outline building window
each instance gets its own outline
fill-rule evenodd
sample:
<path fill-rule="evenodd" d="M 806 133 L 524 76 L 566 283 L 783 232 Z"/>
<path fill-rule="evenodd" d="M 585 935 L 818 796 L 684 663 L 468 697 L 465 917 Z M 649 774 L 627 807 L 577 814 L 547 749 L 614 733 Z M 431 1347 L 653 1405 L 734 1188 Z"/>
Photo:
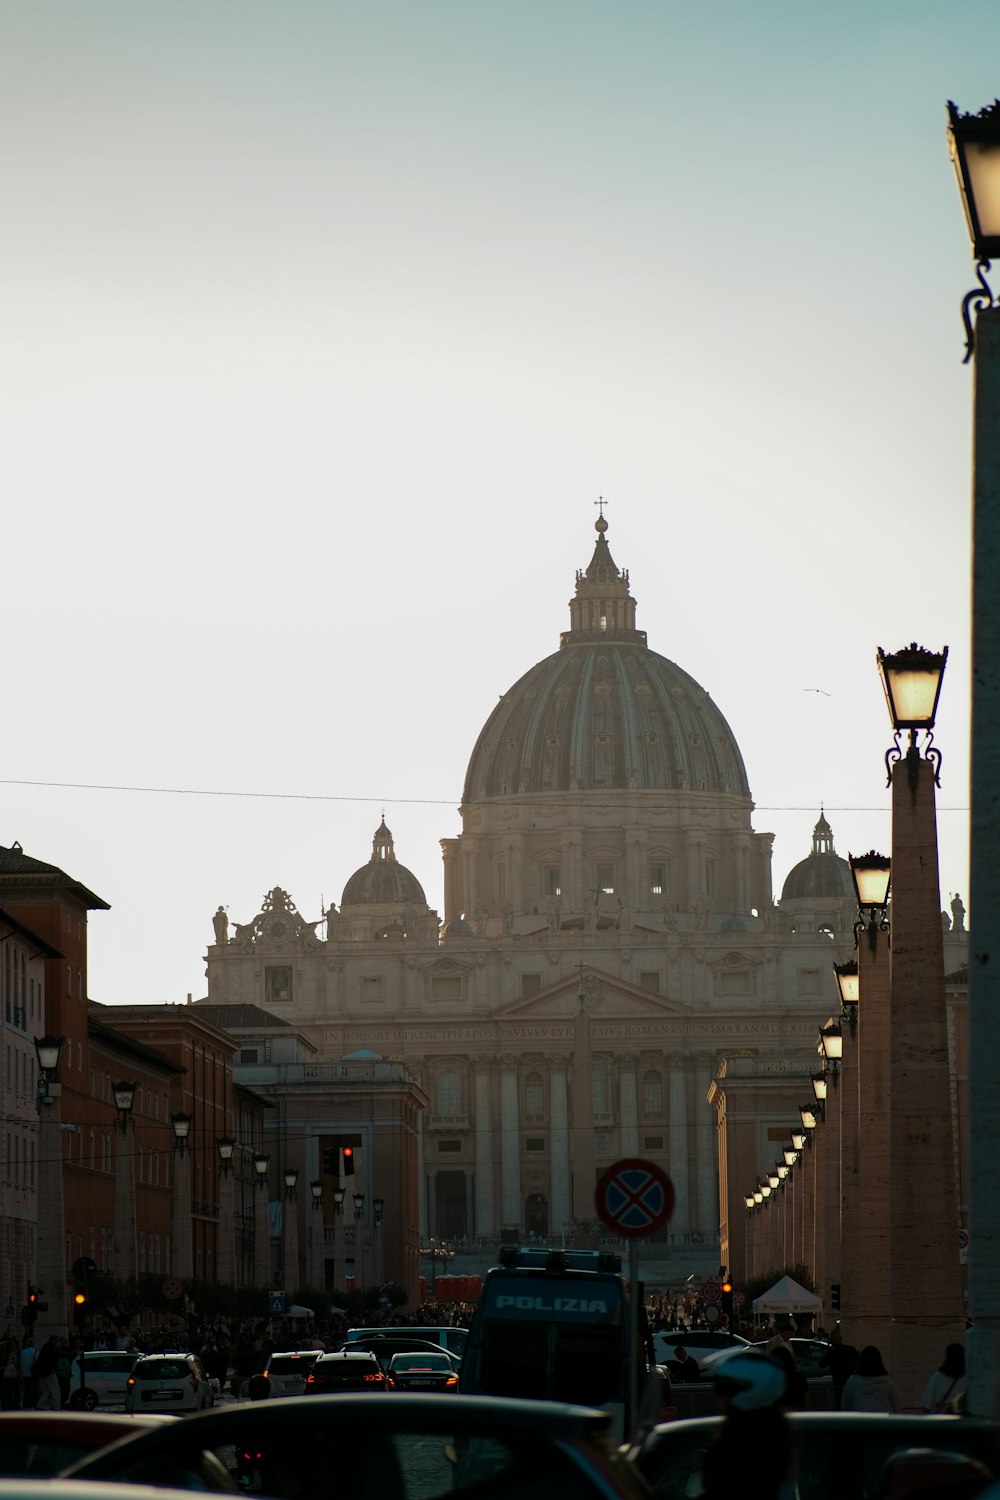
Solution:
<path fill-rule="evenodd" d="M 525 1150 L 529 1152 L 543 1152 L 545 1149 L 545 1138 L 534 1137 L 532 1138 L 527 1138 L 525 1142 Z"/>
<path fill-rule="evenodd" d="M 720 975 L 720 993 L 725 996 L 746 995 L 751 993 L 750 973 L 745 971 L 725 972 Z"/>
<path fill-rule="evenodd" d="M 541 987 L 542 975 L 535 973 L 523 974 L 521 977 L 521 992 L 522 996 L 529 996 L 538 993 Z"/>
<path fill-rule="evenodd" d="M 799 969 L 798 974 L 798 994 L 813 996 L 822 994 L 821 973 L 819 969 Z"/>
<path fill-rule="evenodd" d="M 524 1100 L 525 1118 L 530 1119 L 544 1119 L 544 1081 L 541 1075 L 537 1073 L 532 1073 L 526 1076 L 524 1088 Z"/>
<path fill-rule="evenodd" d="M 290 966 L 265 966 L 265 1003 L 286 1003 L 292 1001 L 292 970 Z"/>
<path fill-rule="evenodd" d="M 560 867 L 556 865 L 546 866 L 543 872 L 543 886 L 544 894 L 549 897 L 556 897 L 561 895 Z"/>
<path fill-rule="evenodd" d="M 240 1050 L 238 1061 L 242 1065 L 246 1065 L 257 1064 L 259 1060 L 258 1048 L 244 1048 Z"/>
<path fill-rule="evenodd" d="M 599 863 L 596 867 L 596 881 L 599 892 L 606 894 L 613 894 L 615 889 L 615 871 L 613 863 Z"/>
<path fill-rule="evenodd" d="M 642 1107 L 643 1115 L 647 1117 L 661 1117 L 663 1109 L 663 1089 L 661 1075 L 653 1070 L 644 1074 L 642 1080 Z"/>
<path fill-rule="evenodd" d="M 438 1078 L 436 1093 L 437 1106 L 436 1113 L 440 1116 L 446 1118 L 455 1118 L 461 1114 L 461 1080 L 456 1072 L 445 1072 Z"/>
<path fill-rule="evenodd" d="M 649 867 L 649 892 L 653 895 L 663 895 L 666 890 L 666 866 L 662 863 L 651 863 Z"/>
<path fill-rule="evenodd" d="M 660 975 L 658 971 L 640 971 L 639 980 L 640 988 L 656 994 L 660 994 Z"/>
<path fill-rule="evenodd" d="M 439 1153 L 460 1153 L 462 1149 L 462 1141 L 455 1139 L 449 1139 L 445 1140 L 439 1140 L 438 1145 Z"/>
<path fill-rule="evenodd" d="M 610 1132 L 606 1131 L 595 1131 L 594 1141 L 595 1153 L 600 1156 L 604 1156 L 609 1154 L 611 1150 L 611 1139 Z"/>
<path fill-rule="evenodd" d="M 431 997 L 435 1000 L 441 1000 L 458 1001 L 462 999 L 462 977 L 453 975 L 443 976 L 432 976 L 431 983 Z"/>
<path fill-rule="evenodd" d="M 362 976 L 360 983 L 360 999 L 363 1004 L 381 1004 L 384 1000 L 384 976 Z"/>
<path fill-rule="evenodd" d="M 664 1138 L 661 1136 L 647 1136 L 643 1138 L 643 1149 L 660 1151 L 664 1149 Z"/>

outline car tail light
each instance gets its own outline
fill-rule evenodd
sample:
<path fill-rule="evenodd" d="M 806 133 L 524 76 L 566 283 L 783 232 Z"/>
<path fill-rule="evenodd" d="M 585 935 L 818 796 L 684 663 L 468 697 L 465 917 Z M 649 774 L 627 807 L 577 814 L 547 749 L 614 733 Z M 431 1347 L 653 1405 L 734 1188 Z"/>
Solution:
<path fill-rule="evenodd" d="M 380 1384 L 384 1382 L 385 1378 L 381 1372 L 377 1374 L 365 1374 L 362 1378 L 364 1383 Z"/>
<path fill-rule="evenodd" d="M 305 1384 L 307 1385 L 311 1385 L 316 1383 L 316 1379 L 315 1374 L 311 1373 L 307 1376 Z"/>
<path fill-rule="evenodd" d="M 452 1375 L 448 1377 L 445 1383 L 445 1389 L 457 1389 L 458 1385 L 458 1378 Z"/>

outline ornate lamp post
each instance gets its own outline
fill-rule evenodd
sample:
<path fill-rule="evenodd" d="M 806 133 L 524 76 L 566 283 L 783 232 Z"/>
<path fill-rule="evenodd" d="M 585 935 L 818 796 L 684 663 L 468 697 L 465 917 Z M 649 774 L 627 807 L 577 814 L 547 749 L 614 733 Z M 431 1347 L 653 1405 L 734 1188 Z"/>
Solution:
<path fill-rule="evenodd" d="M 941 754 L 933 745 L 933 730 L 947 654 L 928 651 L 915 644 L 890 655 L 879 649 L 877 659 L 896 740 L 885 758 L 892 790 L 892 873 L 893 889 L 889 1011 L 891 1057 L 890 1168 L 883 1215 L 888 1211 L 892 1272 L 888 1284 L 889 1337 L 881 1343 L 906 1405 L 918 1405 L 926 1368 L 934 1369 L 939 1347 L 964 1338 L 963 1300 L 958 1245 L 958 1217 L 945 998 L 943 939 L 940 912 L 935 788 L 939 783 Z M 865 983 L 861 1019 L 862 1059 L 869 1017 Z M 909 746 L 903 753 L 899 736 L 908 731 Z"/>
<path fill-rule="evenodd" d="M 270 1158 L 269 1154 L 259 1151 L 254 1153 L 252 1160 L 255 1174 L 255 1207 L 253 1281 L 256 1288 L 270 1287 L 270 1256 L 268 1206 L 268 1174 Z"/>
<path fill-rule="evenodd" d="M 190 1278 L 193 1274 L 190 1156 L 186 1146 L 194 1115 L 174 1112 L 171 1116 L 174 1139 L 174 1174 L 172 1203 L 171 1274 L 179 1279 Z"/>
<path fill-rule="evenodd" d="M 321 1179 L 310 1181 L 311 1207 L 309 1233 L 309 1283 L 312 1288 L 324 1289 L 326 1284 L 325 1267 L 325 1230 L 323 1208 L 323 1183 Z"/>
<path fill-rule="evenodd" d="M 68 1332 L 63 1297 L 66 1282 L 65 1251 L 65 1231 L 60 1103 L 62 1087 L 57 1075 L 64 1039 L 47 1034 L 34 1040 L 39 1073 L 36 1096 L 39 1120 L 36 1265 L 35 1272 L 36 1285 L 45 1291 L 41 1301 L 47 1304 L 47 1311 L 37 1313 L 35 1336 L 40 1344 L 53 1333 L 62 1335 Z"/>
<path fill-rule="evenodd" d="M 286 1167 L 283 1174 L 285 1190 L 284 1241 L 283 1274 L 286 1292 L 290 1295 L 295 1287 L 299 1285 L 298 1212 L 297 1190 L 298 1168 Z"/>
<path fill-rule="evenodd" d="M 216 1140 L 220 1171 L 219 1192 L 219 1220 L 216 1259 L 216 1277 L 219 1282 L 228 1285 L 236 1284 L 235 1207 L 235 1183 L 233 1161 L 236 1142 L 233 1138 L 223 1137 Z"/>
<path fill-rule="evenodd" d="M 119 1081 L 112 1086 L 116 1109 L 115 1125 L 117 1137 L 115 1173 L 113 1265 L 115 1274 L 124 1280 L 136 1278 L 138 1271 L 136 1213 L 135 1173 L 132 1113 L 138 1082 Z"/>
<path fill-rule="evenodd" d="M 969 116 L 949 104 L 949 144 L 958 179 L 980 285 L 964 299 L 968 359 L 974 357 L 971 800 L 970 906 L 972 921 L 969 970 L 970 1221 L 969 1312 L 974 1322 L 968 1333 L 969 1412 L 1000 1420 L 1000 1194 L 994 1154 L 1000 1134 L 1000 1094 L 995 1085 L 995 986 L 991 961 L 998 949 L 994 935 L 1000 922 L 1000 808 L 994 791 L 1000 783 L 1000 657 L 995 646 L 1000 636 L 1000 595 L 995 584 L 1000 530 L 1000 308 L 986 280 L 991 260 L 1000 254 L 1000 102 Z"/>

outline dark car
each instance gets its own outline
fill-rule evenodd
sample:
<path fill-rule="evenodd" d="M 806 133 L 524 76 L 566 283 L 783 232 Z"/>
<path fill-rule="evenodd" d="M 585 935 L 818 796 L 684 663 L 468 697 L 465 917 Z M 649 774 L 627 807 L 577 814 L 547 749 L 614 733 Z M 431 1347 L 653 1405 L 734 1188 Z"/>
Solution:
<path fill-rule="evenodd" d="M 284 1500 L 317 1500 L 331 1494 L 401 1500 L 447 1495 L 452 1500 L 486 1495 L 497 1500 L 611 1500 L 648 1500 L 648 1492 L 611 1443 L 609 1413 L 565 1404 L 507 1399 L 390 1392 L 377 1402 L 357 1394 L 237 1405 L 191 1416 L 164 1434 L 151 1433 L 113 1447 L 72 1470 L 72 1477 L 106 1482 L 157 1483 L 195 1490 L 233 1491 L 234 1485 Z"/>
<path fill-rule="evenodd" d="M 798 1500 L 862 1500 L 877 1493 L 879 1478 L 887 1459 L 899 1450 L 921 1448 L 965 1454 L 983 1461 L 994 1475 L 1000 1474 L 1000 1425 L 986 1420 L 951 1416 L 792 1411 L 788 1414 L 798 1442 Z M 629 1456 L 659 1500 L 694 1500 L 702 1494 L 701 1476 L 704 1453 L 723 1420 L 720 1416 L 684 1420 L 656 1427 Z"/>
<path fill-rule="evenodd" d="M 348 1391 L 386 1391 L 389 1387 L 387 1375 L 375 1354 L 369 1351 L 348 1349 L 335 1353 L 322 1354 L 317 1359 L 306 1377 L 304 1391 L 305 1395 L 314 1395 Z"/>
<path fill-rule="evenodd" d="M 383 1367 L 387 1369 L 393 1356 L 398 1353 L 408 1353 L 443 1354 L 457 1374 L 461 1367 L 461 1359 L 441 1346 L 420 1338 L 413 1337 L 401 1330 L 398 1334 L 393 1330 L 382 1336 L 372 1336 L 346 1343 L 339 1352 L 350 1353 L 361 1350 L 374 1353 Z"/>
<path fill-rule="evenodd" d="M 117 1442 L 124 1436 L 131 1436 L 166 1424 L 172 1425 L 177 1419 L 164 1414 L 132 1415 L 75 1411 L 16 1410 L 0 1412 L 0 1476 L 48 1477 L 55 1474 L 100 1449 Z"/>
<path fill-rule="evenodd" d="M 444 1350 L 437 1353 L 423 1353 L 405 1352 L 394 1354 L 389 1362 L 388 1375 L 392 1389 L 448 1392 L 457 1394 L 459 1382 L 452 1360 Z"/>

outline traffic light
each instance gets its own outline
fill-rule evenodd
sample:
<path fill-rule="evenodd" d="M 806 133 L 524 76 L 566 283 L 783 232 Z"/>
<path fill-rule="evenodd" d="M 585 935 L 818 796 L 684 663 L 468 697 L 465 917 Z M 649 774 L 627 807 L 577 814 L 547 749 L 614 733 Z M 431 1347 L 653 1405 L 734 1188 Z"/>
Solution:
<path fill-rule="evenodd" d="M 339 1167 L 339 1150 L 335 1147 L 324 1148 L 323 1155 L 325 1173 L 339 1178 L 340 1174 Z"/>
<path fill-rule="evenodd" d="M 348 1177 L 353 1176 L 355 1172 L 354 1157 L 354 1149 L 351 1145 L 342 1147 L 343 1165 L 343 1173 L 344 1177 Z"/>
<path fill-rule="evenodd" d="M 841 1283 L 835 1283 L 830 1285 L 830 1304 L 831 1310 L 839 1312 L 841 1309 Z"/>
<path fill-rule="evenodd" d="M 86 1321 L 88 1301 L 87 1294 L 81 1291 L 77 1291 L 74 1295 L 73 1299 L 74 1305 L 74 1318 L 78 1327 L 83 1327 Z"/>
<path fill-rule="evenodd" d="M 734 1291 L 733 1284 L 727 1280 L 720 1284 L 720 1307 L 722 1312 L 727 1318 L 731 1327 L 733 1322 L 734 1300 Z"/>

